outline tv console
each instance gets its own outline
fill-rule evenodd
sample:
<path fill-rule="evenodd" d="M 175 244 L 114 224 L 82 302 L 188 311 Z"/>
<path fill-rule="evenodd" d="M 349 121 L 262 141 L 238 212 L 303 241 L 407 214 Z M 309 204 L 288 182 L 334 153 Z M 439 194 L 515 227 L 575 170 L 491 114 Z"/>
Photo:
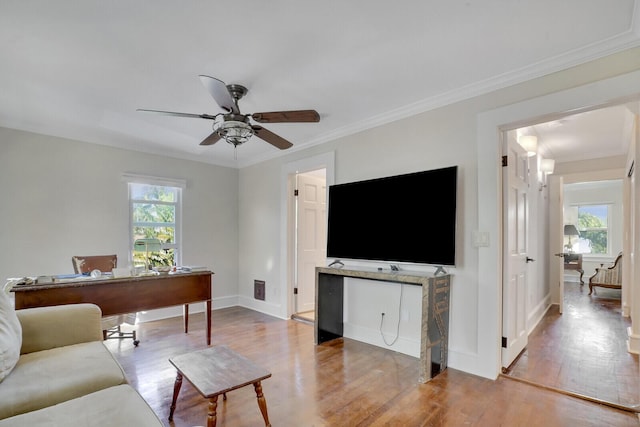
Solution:
<path fill-rule="evenodd" d="M 347 277 L 415 285 L 422 286 L 422 307 L 419 372 L 418 381 L 422 383 L 428 382 L 447 367 L 450 292 L 451 274 L 442 274 L 437 276 L 427 273 L 400 271 L 381 271 L 374 269 L 359 268 L 359 269 L 316 267 L 316 308 L 314 340 L 317 345 L 343 336 L 343 320 L 344 278 Z"/>

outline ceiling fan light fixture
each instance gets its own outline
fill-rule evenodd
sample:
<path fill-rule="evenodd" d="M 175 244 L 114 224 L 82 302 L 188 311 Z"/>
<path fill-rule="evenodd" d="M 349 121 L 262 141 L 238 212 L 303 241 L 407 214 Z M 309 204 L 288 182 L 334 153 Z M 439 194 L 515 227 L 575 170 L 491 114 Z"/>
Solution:
<path fill-rule="evenodd" d="M 240 145 L 246 142 L 254 135 L 254 131 L 250 125 L 243 121 L 221 119 L 216 121 L 213 126 L 213 130 L 222 138 L 231 145 L 236 146 Z"/>

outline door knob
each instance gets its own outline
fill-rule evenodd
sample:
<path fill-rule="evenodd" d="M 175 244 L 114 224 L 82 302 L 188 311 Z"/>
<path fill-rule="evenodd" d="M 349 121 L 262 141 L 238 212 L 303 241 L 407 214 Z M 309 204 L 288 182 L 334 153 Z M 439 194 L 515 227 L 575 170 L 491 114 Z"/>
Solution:
<path fill-rule="evenodd" d="M 557 253 L 553 255 L 559 257 L 563 258 L 565 255 L 564 253 Z"/>
<path fill-rule="evenodd" d="M 530 262 L 534 262 L 535 260 L 527 256 L 526 258 L 526 262 L 528 263 Z"/>

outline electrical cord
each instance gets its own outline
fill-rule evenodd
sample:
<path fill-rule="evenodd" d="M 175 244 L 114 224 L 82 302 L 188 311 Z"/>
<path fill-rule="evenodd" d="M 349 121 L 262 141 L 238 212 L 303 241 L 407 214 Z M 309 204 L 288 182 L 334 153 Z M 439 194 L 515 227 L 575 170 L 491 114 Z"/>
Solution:
<path fill-rule="evenodd" d="M 394 339 L 389 343 L 386 339 L 382 330 L 384 318 L 385 313 L 381 313 L 381 320 L 379 330 L 382 338 L 384 342 L 387 346 L 391 346 L 395 344 L 399 337 L 399 332 L 401 316 L 401 312 L 403 292 L 403 284 L 400 284 L 400 297 L 398 307 L 398 318 L 396 330 L 396 335 Z"/>

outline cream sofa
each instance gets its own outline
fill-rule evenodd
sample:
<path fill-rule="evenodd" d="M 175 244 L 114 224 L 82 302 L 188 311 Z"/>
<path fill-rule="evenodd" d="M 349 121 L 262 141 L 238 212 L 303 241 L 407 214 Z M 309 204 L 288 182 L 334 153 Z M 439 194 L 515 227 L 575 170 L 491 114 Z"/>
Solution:
<path fill-rule="evenodd" d="M 4 369 L 0 376 L 0 426 L 164 426 L 144 399 L 127 382 L 125 374 L 121 366 L 102 342 L 101 312 L 98 306 L 91 304 L 78 304 L 18 310 L 8 309 L 6 303 L 8 296 L 0 294 L 0 330 L 5 332 L 11 330 L 21 330 L 21 345 L 17 362 L 11 367 L 11 349 L 6 348 L 6 337 L 0 336 L 0 368 Z M 12 324 L 12 317 L 18 319 L 20 325 Z M 20 341 L 19 334 L 15 340 Z"/>

